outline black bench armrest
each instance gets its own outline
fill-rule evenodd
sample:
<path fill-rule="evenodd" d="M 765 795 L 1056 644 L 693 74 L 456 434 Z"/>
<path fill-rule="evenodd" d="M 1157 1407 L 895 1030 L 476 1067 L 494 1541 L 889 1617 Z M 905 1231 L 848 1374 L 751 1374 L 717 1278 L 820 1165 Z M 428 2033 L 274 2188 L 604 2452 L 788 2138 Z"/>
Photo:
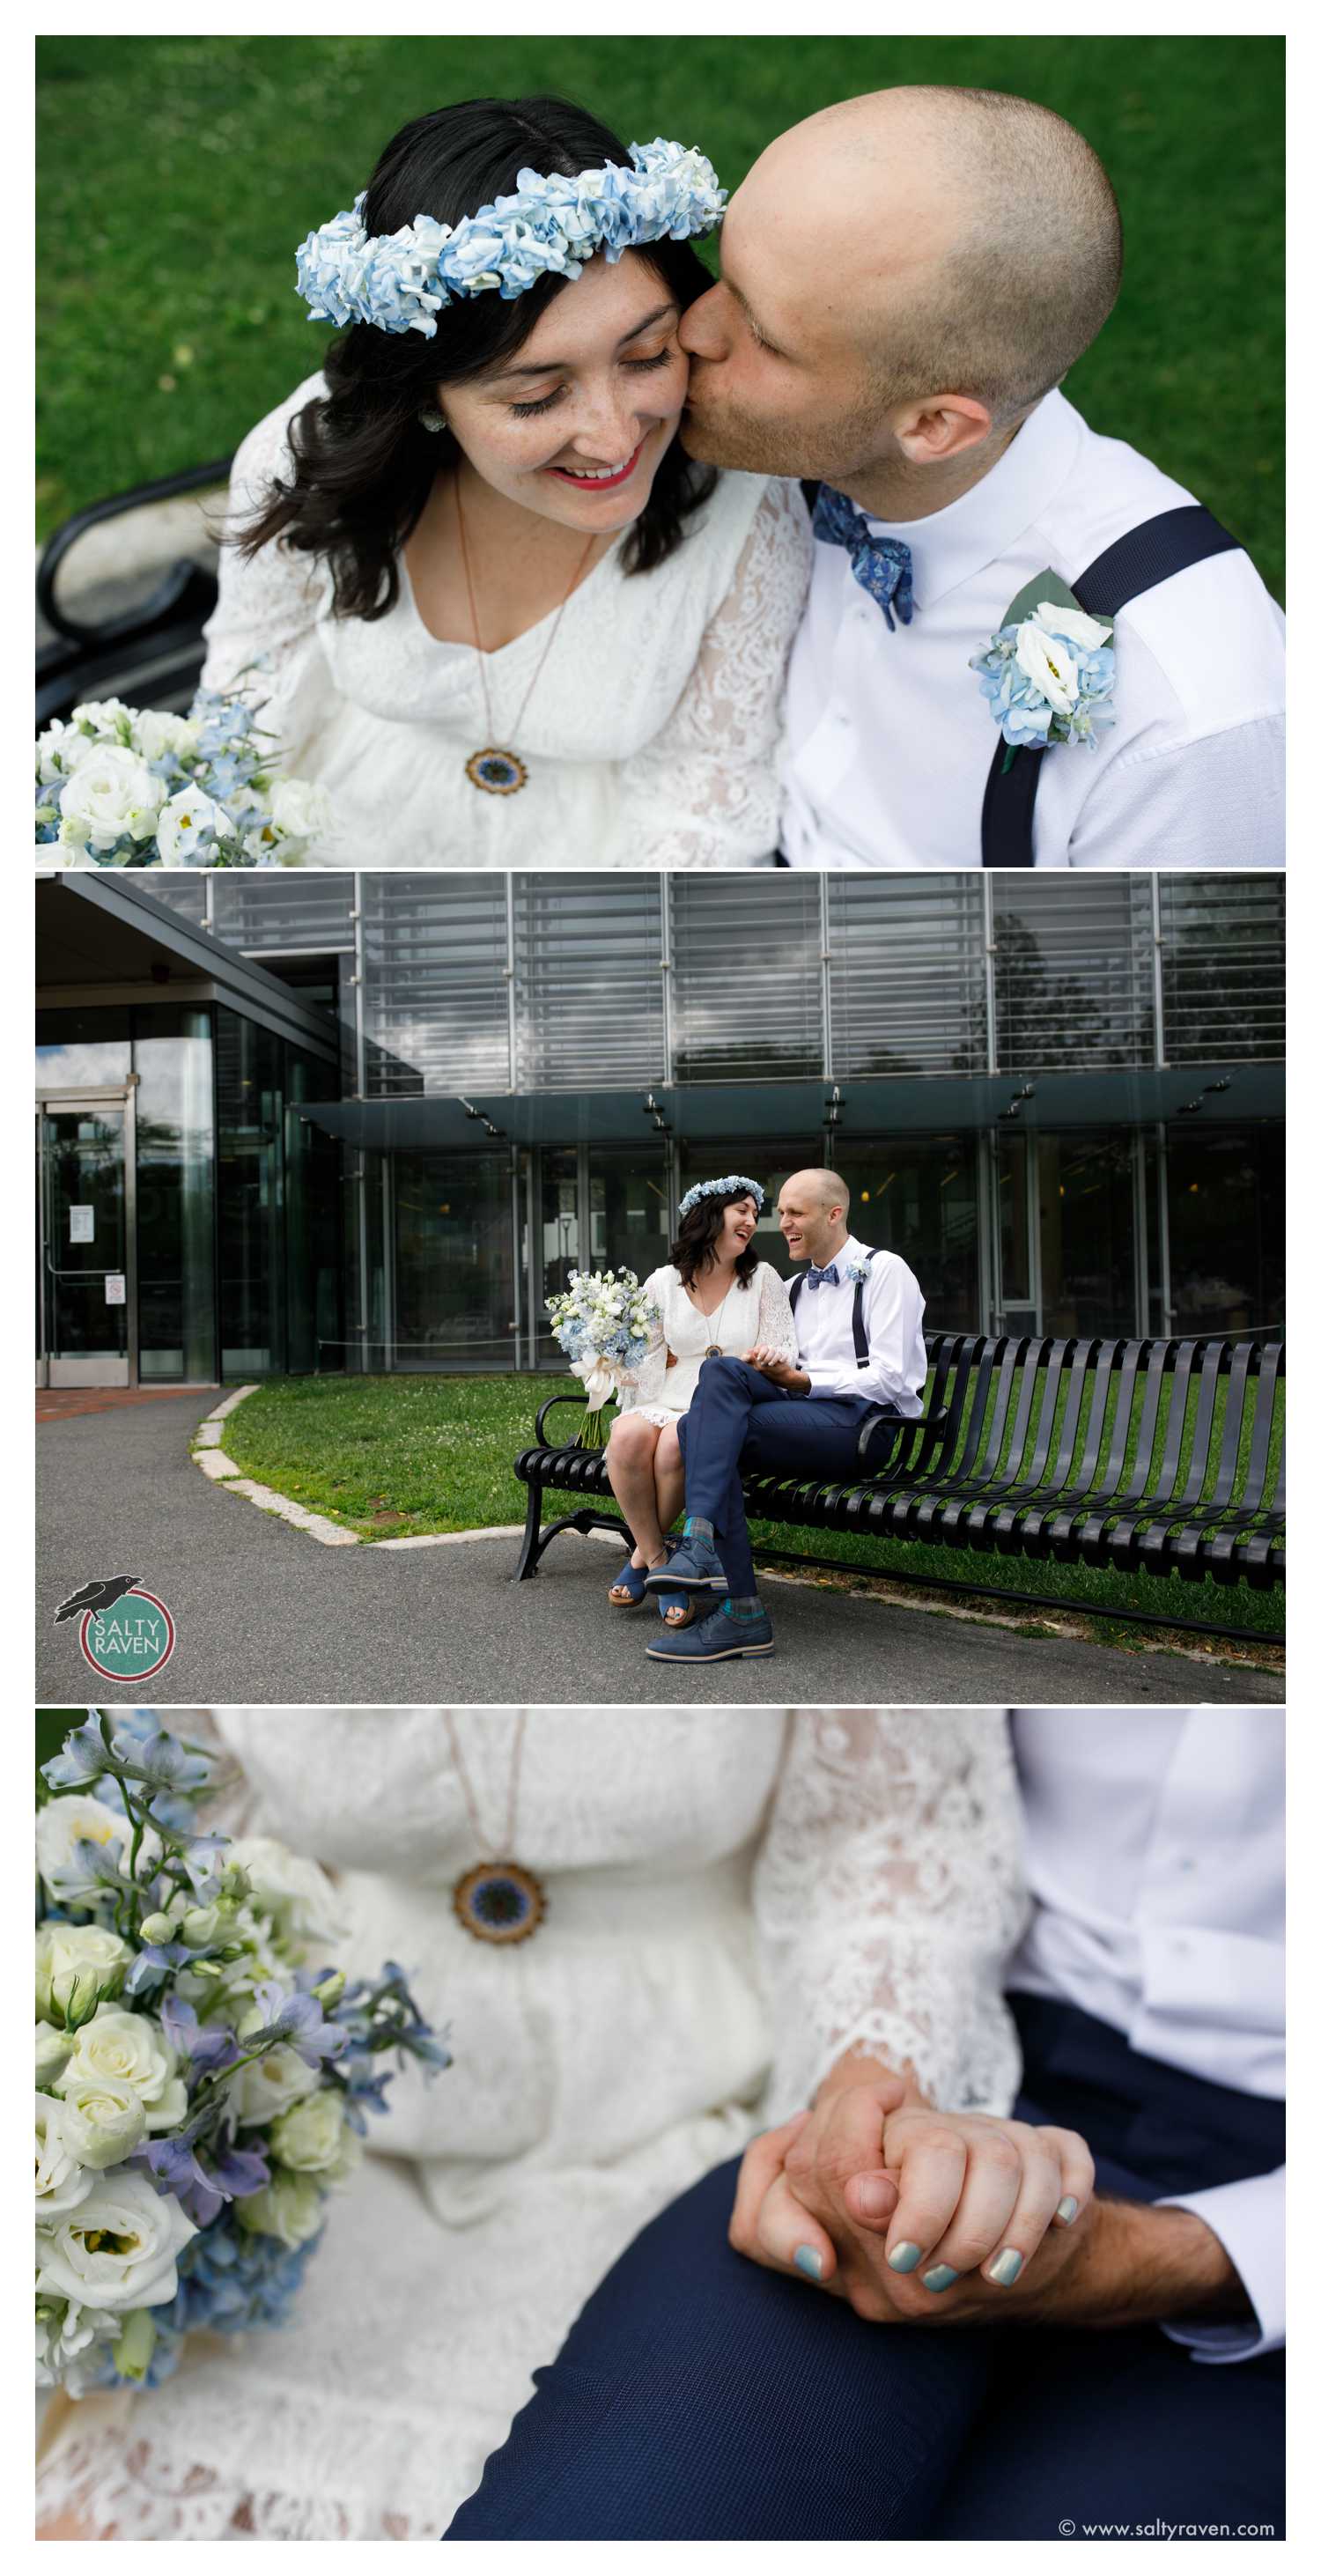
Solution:
<path fill-rule="evenodd" d="M 536 1441 L 540 1446 L 552 1445 L 547 1442 L 545 1427 L 546 1417 L 555 1405 L 569 1402 L 584 1408 L 586 1400 L 586 1389 L 581 1394 L 563 1393 L 552 1395 L 539 1408 L 536 1419 Z"/>
<path fill-rule="evenodd" d="M 927 1435 L 938 1435 L 944 1431 L 950 1419 L 949 1407 L 903 1419 L 895 1439 L 887 1451 L 881 1466 L 875 1471 L 878 1475 L 902 1453 L 905 1463 L 911 1463 L 921 1454 Z M 859 1439 L 858 1462 L 863 1472 L 867 1472 L 867 1450 L 873 1434 L 878 1427 L 891 1428 L 892 1416 L 878 1415 L 864 1429 Z"/>

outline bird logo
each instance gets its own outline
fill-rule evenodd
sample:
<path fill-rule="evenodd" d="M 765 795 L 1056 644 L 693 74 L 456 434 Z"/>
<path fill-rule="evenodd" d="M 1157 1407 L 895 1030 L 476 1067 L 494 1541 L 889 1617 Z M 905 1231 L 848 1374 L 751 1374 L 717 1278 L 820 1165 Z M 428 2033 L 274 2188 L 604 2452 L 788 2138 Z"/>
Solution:
<path fill-rule="evenodd" d="M 130 1574 L 99 1581 L 90 1581 L 61 1604 L 54 1615 L 54 1624 L 59 1624 L 84 1612 L 101 1612 L 110 1607 L 134 1589 L 138 1577 Z"/>

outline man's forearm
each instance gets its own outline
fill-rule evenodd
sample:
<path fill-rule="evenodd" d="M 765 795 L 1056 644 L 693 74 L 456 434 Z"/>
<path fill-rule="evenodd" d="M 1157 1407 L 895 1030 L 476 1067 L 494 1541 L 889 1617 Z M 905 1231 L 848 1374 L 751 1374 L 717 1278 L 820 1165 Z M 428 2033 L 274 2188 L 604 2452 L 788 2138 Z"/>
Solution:
<path fill-rule="evenodd" d="M 1101 2329 L 1198 2317 L 1236 2319 L 1251 2315 L 1251 2303 L 1219 2238 L 1192 2212 L 1098 2197 L 1085 2215 L 1067 2261 L 1034 2284 L 1031 2267 L 1021 2287 L 1027 2296 L 997 2311 Z"/>

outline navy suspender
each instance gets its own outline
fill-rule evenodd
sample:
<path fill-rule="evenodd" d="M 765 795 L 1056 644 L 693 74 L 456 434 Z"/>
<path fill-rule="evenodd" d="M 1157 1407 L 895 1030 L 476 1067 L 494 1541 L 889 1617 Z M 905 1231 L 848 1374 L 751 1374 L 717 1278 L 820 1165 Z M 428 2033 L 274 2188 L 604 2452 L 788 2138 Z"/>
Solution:
<path fill-rule="evenodd" d="M 870 1355 L 864 1316 L 864 1302 L 865 1279 L 859 1279 L 855 1284 L 852 1312 L 852 1333 L 857 1364 L 860 1370 L 868 1367 Z M 791 1311 L 796 1315 L 798 1301 L 806 1276 L 805 1272 L 796 1275 L 791 1283 L 788 1294 Z M 874 1250 L 867 1252 L 865 1258 L 868 1266 L 874 1257 Z"/>
<path fill-rule="evenodd" d="M 1134 599 L 1183 570 L 1222 552 L 1238 550 L 1238 543 L 1203 506 L 1189 503 L 1155 516 L 1109 546 L 1071 586 L 1086 613 L 1112 619 Z M 1026 868 L 1033 866 L 1033 817 L 1044 751 L 1019 748 L 1007 772 L 1004 767 L 1005 747 L 998 737 L 984 796 L 981 823 L 981 855 L 983 867 Z"/>

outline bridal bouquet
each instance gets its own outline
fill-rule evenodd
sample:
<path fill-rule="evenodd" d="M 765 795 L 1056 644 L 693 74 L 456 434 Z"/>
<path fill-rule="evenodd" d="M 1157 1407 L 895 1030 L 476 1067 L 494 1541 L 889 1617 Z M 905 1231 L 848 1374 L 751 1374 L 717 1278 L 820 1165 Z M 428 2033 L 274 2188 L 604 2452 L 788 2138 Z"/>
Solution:
<path fill-rule="evenodd" d="M 279 748 L 257 723 L 258 711 L 243 694 L 198 690 L 188 715 L 129 708 L 117 699 L 86 703 L 42 734 L 36 744 L 36 846 L 57 845 L 69 864 L 109 867 L 253 867 L 297 864 L 330 825 L 332 804 L 324 788 L 278 774 Z"/>
<path fill-rule="evenodd" d="M 602 1408 L 631 1374 L 651 1346 L 659 1315 L 632 1271 L 587 1274 L 571 1271 L 568 1290 L 546 1300 L 554 1337 L 569 1358 L 573 1374 L 584 1382 L 587 1408 L 579 1446 L 603 1445 Z"/>
<path fill-rule="evenodd" d="M 449 2054 L 417 2011 L 402 1970 L 389 1963 L 372 1983 L 347 1984 L 343 1974 L 311 1962 L 336 1935 L 334 1888 L 316 1863 L 262 1836 L 236 1840 L 200 1831 L 194 1809 L 212 1784 L 213 1762 L 139 1711 L 114 1723 L 93 1709 L 46 1766 L 37 1818 L 36 2101 L 36 2383 L 84 2392 L 168 2376 L 189 2330 L 238 2331 L 283 2323 L 324 2224 L 328 2196 L 360 2162 L 367 2112 L 385 2110 L 386 2053 L 438 2070 Z"/>

